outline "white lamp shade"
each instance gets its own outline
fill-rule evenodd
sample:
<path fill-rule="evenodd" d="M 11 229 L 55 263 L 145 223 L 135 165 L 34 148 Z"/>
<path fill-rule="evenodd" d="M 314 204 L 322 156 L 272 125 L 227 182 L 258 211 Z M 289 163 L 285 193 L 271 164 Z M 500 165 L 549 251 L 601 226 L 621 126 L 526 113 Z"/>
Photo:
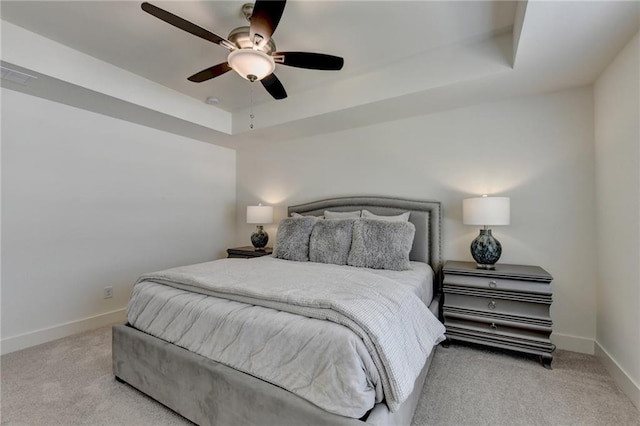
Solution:
<path fill-rule="evenodd" d="M 254 224 L 269 224 L 273 222 L 273 206 L 265 206 L 259 205 L 257 206 L 247 206 L 247 223 Z"/>
<path fill-rule="evenodd" d="M 510 225 L 510 197 L 478 197 L 463 200 L 463 224 L 468 225 Z"/>

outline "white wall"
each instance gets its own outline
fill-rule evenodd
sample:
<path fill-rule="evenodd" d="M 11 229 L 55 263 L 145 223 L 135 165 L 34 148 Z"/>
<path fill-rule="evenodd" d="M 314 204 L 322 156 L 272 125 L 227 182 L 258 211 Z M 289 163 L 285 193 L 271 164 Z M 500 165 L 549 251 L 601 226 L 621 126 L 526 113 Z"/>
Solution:
<path fill-rule="evenodd" d="M 238 151 L 238 244 L 248 244 L 253 227 L 244 223 L 245 206 L 261 202 L 277 205 L 278 220 L 283 216 L 287 205 L 333 196 L 358 195 L 382 195 L 442 201 L 444 216 L 444 259 L 471 260 L 469 247 L 479 228 L 461 225 L 462 198 L 486 193 L 511 197 L 511 226 L 494 228 L 494 234 L 503 244 L 502 262 L 540 265 L 554 275 L 552 315 L 554 323 L 554 340 L 560 347 L 592 353 L 595 334 L 595 271 L 593 114 L 592 89 L 583 88 L 448 111 L 272 145 Z M 266 228 L 275 241 L 275 224 Z"/>
<path fill-rule="evenodd" d="M 2 88 L 2 351 L 7 352 L 64 335 L 122 317 L 134 281 L 140 273 L 222 257 L 235 236 L 236 178 L 235 151 L 193 140 Z M 114 298 L 103 299 L 104 286 L 113 286 Z"/>
<path fill-rule="evenodd" d="M 640 195 L 640 82 L 640 48 L 638 34 L 620 53 L 597 80 L 594 87 L 595 117 L 595 142 L 598 246 L 597 332 L 596 336 L 599 352 L 622 387 L 640 409 Z"/>

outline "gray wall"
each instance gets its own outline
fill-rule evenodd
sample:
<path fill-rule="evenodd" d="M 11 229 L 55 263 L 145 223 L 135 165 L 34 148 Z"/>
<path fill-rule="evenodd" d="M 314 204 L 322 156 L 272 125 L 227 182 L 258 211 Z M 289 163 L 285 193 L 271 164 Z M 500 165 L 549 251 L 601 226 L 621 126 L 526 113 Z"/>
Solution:
<path fill-rule="evenodd" d="M 221 257 L 235 236 L 236 176 L 235 151 L 181 137 L 2 88 L 2 348 L 5 352 L 58 337 L 122 317 L 134 281 L 140 273 Z M 114 298 L 103 299 L 104 286 L 113 286 Z"/>
<path fill-rule="evenodd" d="M 634 39 L 622 50 L 597 81 L 594 88 L 595 110 L 596 178 L 598 250 L 597 332 L 596 336 L 597 348 L 621 386 L 640 410 L 640 168 L 640 70 L 639 39 L 637 34 Z"/>
<path fill-rule="evenodd" d="M 238 244 L 248 244 L 253 227 L 245 223 L 245 206 L 261 202 L 275 205 L 278 218 L 284 216 L 286 205 L 332 196 L 349 195 L 383 195 L 442 201 L 444 214 L 444 259 L 471 260 L 469 245 L 478 233 L 479 227 L 461 225 L 461 199 L 486 193 L 511 197 L 511 226 L 495 227 L 494 233 L 504 246 L 501 262 L 540 265 L 554 275 L 552 317 L 555 323 L 553 340 L 562 347 L 592 353 L 595 333 L 595 274 L 593 104 L 591 87 L 582 88 L 453 110 L 366 127 L 238 151 Z M 274 241 L 277 224 L 267 227 Z"/>

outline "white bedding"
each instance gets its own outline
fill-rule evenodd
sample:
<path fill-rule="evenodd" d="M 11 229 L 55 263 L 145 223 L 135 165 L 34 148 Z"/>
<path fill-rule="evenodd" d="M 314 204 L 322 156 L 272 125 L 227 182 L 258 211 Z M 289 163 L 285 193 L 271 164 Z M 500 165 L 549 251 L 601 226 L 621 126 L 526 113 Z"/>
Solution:
<path fill-rule="evenodd" d="M 380 354 L 371 352 L 371 343 L 343 325 L 265 306 L 254 306 L 252 301 L 237 296 L 235 301 L 211 296 L 187 291 L 186 288 L 205 293 L 215 290 L 215 285 L 192 289 L 192 284 L 211 272 L 224 286 L 237 281 L 255 280 L 266 292 L 276 289 L 270 300 L 292 299 L 297 303 L 313 292 L 312 281 L 330 293 L 340 293 L 340 297 L 368 298 L 370 304 L 385 291 L 390 291 L 392 300 L 399 295 L 419 313 L 420 322 L 433 323 L 434 319 L 424 304 L 431 300 L 432 272 L 428 265 L 413 261 L 411 271 L 380 271 L 342 266 L 295 262 L 264 257 L 249 261 L 242 259 L 230 259 L 166 271 L 141 279 L 134 288 L 128 311 L 129 322 L 138 329 L 289 390 L 328 411 L 348 417 L 360 418 L 376 403 L 386 398 L 388 405 L 400 404 L 409 381 L 413 385 L 416 367 L 421 367 L 433 344 L 441 340 L 444 328 L 438 321 L 434 330 L 419 330 L 406 334 L 403 329 L 399 341 L 381 343 L 390 347 L 381 368 Z M 288 283 L 295 282 L 307 286 L 304 292 L 286 291 Z M 381 318 L 374 318 L 373 322 L 394 323 L 393 312 L 385 312 Z M 172 277 L 177 288 L 149 281 L 163 281 Z M 354 289 L 363 285 L 368 295 L 359 295 Z M 415 328 L 415 321 L 407 320 L 407 329 Z M 371 306 L 370 312 L 381 312 L 379 308 Z M 387 368 L 386 363 L 394 363 L 395 370 Z M 315 304 L 310 300 L 302 300 L 303 304 Z M 401 378 L 395 373 L 401 367 Z M 427 337 L 410 335 L 423 333 Z M 414 317 L 405 311 L 404 316 Z"/>

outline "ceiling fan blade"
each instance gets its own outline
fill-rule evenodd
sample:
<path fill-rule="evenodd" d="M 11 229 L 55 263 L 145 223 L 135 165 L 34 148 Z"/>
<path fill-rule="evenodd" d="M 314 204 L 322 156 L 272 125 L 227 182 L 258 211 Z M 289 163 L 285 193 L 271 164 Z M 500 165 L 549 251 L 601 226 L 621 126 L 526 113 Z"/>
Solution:
<path fill-rule="evenodd" d="M 250 28 L 250 38 L 254 44 L 264 44 L 271 38 L 282 16 L 286 4 L 286 0 L 256 0 L 251 17 Z M 257 35 L 263 40 L 253 38 Z"/>
<path fill-rule="evenodd" d="M 271 95 L 274 99 L 278 100 L 286 98 L 287 94 L 282 84 L 278 78 L 272 73 L 266 77 L 261 80 L 261 82 L 264 87 Z"/>
<path fill-rule="evenodd" d="M 224 74 L 232 69 L 227 62 L 224 62 L 208 68 L 197 73 L 187 78 L 189 81 L 196 82 L 200 83 Z"/>
<path fill-rule="evenodd" d="M 213 33 L 186 20 L 147 2 L 143 2 L 141 6 L 142 10 L 165 22 L 194 35 L 222 46 L 230 50 L 235 49 L 235 45 L 229 41 Z"/>
<path fill-rule="evenodd" d="M 294 67 L 319 70 L 341 70 L 344 64 L 344 58 L 331 55 L 306 52 L 278 52 L 273 55 L 277 63 Z M 281 56 L 283 59 L 277 58 Z"/>

